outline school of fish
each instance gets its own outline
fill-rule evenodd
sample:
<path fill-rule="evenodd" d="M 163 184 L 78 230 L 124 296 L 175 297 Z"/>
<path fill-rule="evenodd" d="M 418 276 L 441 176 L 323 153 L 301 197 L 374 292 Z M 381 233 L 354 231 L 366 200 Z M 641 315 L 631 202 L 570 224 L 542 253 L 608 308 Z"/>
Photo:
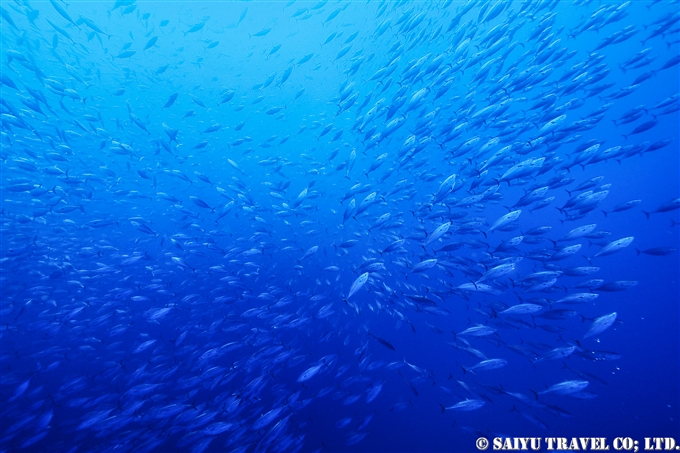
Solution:
<path fill-rule="evenodd" d="M 678 77 L 680 14 L 677 1 L 601 2 L 588 0 L 346 1 L 154 4 L 127 0 L 87 2 L 13 0 L 0 5 L 2 33 L 2 166 L 0 426 L 0 451 L 205 452 L 359 451 L 380 444 L 371 426 L 417 413 L 474 435 L 485 435 L 490 426 L 468 421 L 471 411 L 485 411 L 491 418 L 521 414 L 528 428 L 548 433 L 553 420 L 570 416 L 570 404 L 589 405 L 607 383 L 598 368 L 622 358 L 608 337 L 625 328 L 627 306 L 617 304 L 618 293 L 646 283 L 628 274 L 615 279 L 598 277 L 617 260 L 661 262 L 676 253 L 677 243 L 660 238 L 653 248 L 642 247 L 626 227 L 626 217 L 675 229 L 680 199 L 670 189 L 663 204 L 637 199 L 611 203 L 626 180 L 615 176 L 657 156 L 678 156 L 678 84 L 661 84 L 638 106 L 622 109 L 628 98 L 666 73 Z M 527 377 L 525 387 L 508 386 L 510 371 Z M 447 351 L 436 360 L 422 352 L 432 349 Z M 663 183 L 640 173 L 640 184 Z"/>

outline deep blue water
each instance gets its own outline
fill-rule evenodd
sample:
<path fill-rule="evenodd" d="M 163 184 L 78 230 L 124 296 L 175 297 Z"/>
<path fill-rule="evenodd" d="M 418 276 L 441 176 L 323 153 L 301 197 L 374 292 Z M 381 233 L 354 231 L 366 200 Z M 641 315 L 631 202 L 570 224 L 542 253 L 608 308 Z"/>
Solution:
<path fill-rule="evenodd" d="M 632 2 L 565 1 L 459 2 L 60 2 L 2 2 L 2 160 L 0 442 L 2 451 L 220 452 L 299 451 L 474 451 L 477 437 L 619 437 L 680 437 L 679 238 L 679 10 L 678 1 Z M 502 313 L 520 303 L 526 314 Z M 515 218 L 496 222 L 511 211 Z"/>

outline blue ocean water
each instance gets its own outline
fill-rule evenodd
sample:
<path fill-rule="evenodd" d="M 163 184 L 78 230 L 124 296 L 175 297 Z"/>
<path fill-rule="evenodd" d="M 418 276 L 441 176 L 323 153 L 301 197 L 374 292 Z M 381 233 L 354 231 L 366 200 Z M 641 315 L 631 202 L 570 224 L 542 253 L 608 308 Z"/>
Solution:
<path fill-rule="evenodd" d="M 561 1 L 176 2 L 2 1 L 2 122 L 0 302 L 0 447 L 1 451 L 222 452 L 360 451 L 381 452 L 474 451 L 477 437 L 603 437 L 608 438 L 680 437 L 679 238 L 679 3 L 665 0 L 639 2 Z"/>

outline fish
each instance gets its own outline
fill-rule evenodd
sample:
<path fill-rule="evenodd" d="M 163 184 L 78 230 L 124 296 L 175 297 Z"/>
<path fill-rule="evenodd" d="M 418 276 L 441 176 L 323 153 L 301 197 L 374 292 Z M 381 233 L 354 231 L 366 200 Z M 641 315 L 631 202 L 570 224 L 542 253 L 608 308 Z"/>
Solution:
<path fill-rule="evenodd" d="M 587 338 L 593 336 L 598 335 L 613 325 L 617 317 L 617 313 L 613 311 L 613 313 L 606 315 L 600 317 L 594 320 L 591 326 L 588 331 L 583 338 Z"/>
<path fill-rule="evenodd" d="M 323 364 L 319 364 L 311 367 L 301 374 L 298 379 L 298 382 L 303 382 L 307 381 L 316 375 L 319 371 L 322 368 Z"/>
<path fill-rule="evenodd" d="M 368 335 L 373 338 L 386 348 L 394 351 L 396 350 L 394 346 L 388 341 L 380 337 L 374 335 L 369 332 L 368 331 Z"/>
<path fill-rule="evenodd" d="M 648 212 L 647 211 L 643 211 L 648 220 L 652 214 L 656 213 L 669 212 L 675 210 L 680 209 L 680 198 L 676 198 L 659 206 L 656 210 Z"/>
<path fill-rule="evenodd" d="M 554 302 L 557 303 L 566 303 L 570 304 L 591 302 L 599 296 L 598 294 L 594 293 L 575 293 L 561 298 Z"/>
<path fill-rule="evenodd" d="M 537 359 L 536 362 L 539 362 L 545 360 L 557 360 L 565 358 L 571 355 L 575 351 L 577 346 L 573 345 L 574 346 L 561 347 L 555 348 L 549 351 Z"/>
<path fill-rule="evenodd" d="M 503 359 L 486 359 L 468 368 L 463 367 L 464 373 L 471 372 L 475 375 L 474 370 L 492 370 L 496 369 L 501 368 L 507 365 L 507 360 Z"/>
<path fill-rule="evenodd" d="M 444 405 L 440 404 L 443 414 L 447 410 L 466 411 L 470 411 L 477 410 L 484 406 L 486 402 L 484 400 L 476 399 L 467 399 L 459 402 L 452 406 L 444 407 Z"/>
<path fill-rule="evenodd" d="M 130 50 L 123 50 L 117 55 L 111 58 L 114 60 L 117 58 L 122 59 L 130 58 L 136 54 L 136 51 Z"/>
<path fill-rule="evenodd" d="M 478 325 L 469 328 L 458 334 L 459 335 L 465 335 L 477 337 L 492 335 L 496 332 L 496 329 L 488 326 Z"/>
<path fill-rule="evenodd" d="M 411 270 L 412 273 L 419 273 L 424 272 L 432 268 L 437 264 L 438 260 L 436 259 L 428 259 L 416 264 Z"/>
<path fill-rule="evenodd" d="M 357 278 L 351 286 L 348 295 L 346 299 L 349 300 L 349 298 L 365 285 L 368 280 L 369 274 L 369 272 L 365 272 L 358 277 Z"/>
<path fill-rule="evenodd" d="M 677 249 L 670 247 L 656 247 L 643 250 L 636 249 L 637 254 L 639 255 L 643 253 L 648 255 L 657 256 L 663 256 L 674 253 Z"/>
<path fill-rule="evenodd" d="M 429 235 L 425 244 L 425 245 L 429 245 L 430 243 L 435 241 L 441 238 L 449 229 L 451 225 L 451 222 L 447 222 L 437 227 L 437 229 L 430 235 Z"/>
<path fill-rule="evenodd" d="M 259 31 L 253 34 L 248 36 L 262 37 L 265 36 L 271 32 L 272 30 L 272 28 L 264 28 Z"/>
<path fill-rule="evenodd" d="M 184 35 L 185 36 L 191 33 L 195 33 L 203 29 L 207 22 L 208 21 L 204 21 L 197 23 L 189 28 L 187 31 L 183 31 Z"/>
<path fill-rule="evenodd" d="M 503 226 L 518 219 L 522 212 L 521 210 L 517 210 L 509 213 L 501 217 L 493 223 L 489 230 L 489 231 L 493 231 L 498 228 Z"/>
<path fill-rule="evenodd" d="M 179 95 L 179 93 L 172 93 L 162 108 L 164 109 L 166 108 L 170 108 L 174 103 Z"/>
<path fill-rule="evenodd" d="M 528 304 L 521 304 L 515 305 L 506 309 L 497 313 L 500 315 L 508 315 L 508 316 L 532 314 L 537 312 L 543 309 L 541 305 L 526 303 Z"/>
<path fill-rule="evenodd" d="M 59 14 L 60 15 L 74 26 L 77 28 L 79 28 L 78 26 L 64 9 L 54 0 L 50 0 L 50 2 L 54 8 Z"/>
<path fill-rule="evenodd" d="M 153 36 L 155 37 L 150 38 L 143 48 L 143 51 L 145 51 L 153 47 L 154 47 L 158 40 L 158 36 Z"/>
<path fill-rule="evenodd" d="M 498 279 L 507 275 L 515 271 L 516 267 L 515 263 L 504 263 L 506 264 L 501 264 L 490 269 L 481 276 L 475 283 L 478 284 L 484 281 L 489 280 L 493 280 Z"/>
<path fill-rule="evenodd" d="M 611 242 L 603 247 L 602 249 L 595 254 L 594 257 L 603 256 L 609 255 L 615 253 L 624 248 L 629 246 L 633 241 L 635 237 L 626 237 Z"/>
<path fill-rule="evenodd" d="M 574 393 L 579 392 L 583 390 L 589 385 L 589 381 L 583 380 L 570 380 L 561 382 L 550 387 L 545 390 L 538 392 L 534 392 L 536 396 L 550 393 L 554 393 L 560 395 L 568 395 Z"/>

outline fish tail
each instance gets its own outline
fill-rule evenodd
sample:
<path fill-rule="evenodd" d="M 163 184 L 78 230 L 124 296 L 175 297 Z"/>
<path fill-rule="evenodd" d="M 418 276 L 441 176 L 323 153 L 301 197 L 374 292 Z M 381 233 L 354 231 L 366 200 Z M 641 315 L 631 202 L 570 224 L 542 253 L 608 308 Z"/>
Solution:
<path fill-rule="evenodd" d="M 650 218 L 650 213 L 643 210 L 642 212 L 645 214 L 647 219 L 649 220 Z"/>

